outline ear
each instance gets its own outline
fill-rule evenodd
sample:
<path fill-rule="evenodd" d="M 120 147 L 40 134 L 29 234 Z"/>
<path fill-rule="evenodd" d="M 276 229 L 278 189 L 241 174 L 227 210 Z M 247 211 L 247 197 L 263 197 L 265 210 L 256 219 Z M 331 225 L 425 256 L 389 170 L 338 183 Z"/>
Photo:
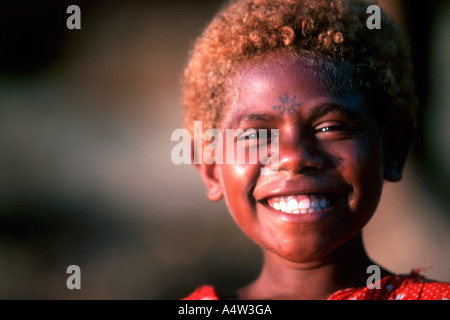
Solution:
<path fill-rule="evenodd" d="M 200 153 L 202 151 L 194 149 L 194 144 L 192 144 L 191 149 L 191 160 L 194 165 L 199 172 L 207 190 L 207 198 L 211 201 L 215 202 L 221 200 L 223 196 L 223 192 L 219 177 L 218 167 L 216 163 L 208 164 L 204 162 Z M 196 151 L 198 158 L 196 159 L 201 159 L 200 164 L 199 164 L 194 161 Z"/>
<path fill-rule="evenodd" d="M 401 180 L 403 176 L 403 167 L 398 162 L 394 161 L 392 163 L 386 164 L 385 163 L 384 174 L 384 179 L 391 182 L 397 182 Z"/>
<path fill-rule="evenodd" d="M 414 131 L 413 127 L 407 117 L 399 115 L 391 118 L 384 129 L 383 141 L 384 151 L 384 178 L 388 181 L 393 182 L 397 182 L 401 180 L 403 176 L 403 170 L 411 144 L 413 139 Z"/>

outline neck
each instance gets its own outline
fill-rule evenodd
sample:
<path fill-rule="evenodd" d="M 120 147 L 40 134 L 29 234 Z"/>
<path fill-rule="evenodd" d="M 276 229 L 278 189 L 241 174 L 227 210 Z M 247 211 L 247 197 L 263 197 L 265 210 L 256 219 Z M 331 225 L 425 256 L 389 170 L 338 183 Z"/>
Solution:
<path fill-rule="evenodd" d="M 298 299 L 319 300 L 326 299 L 329 295 L 338 290 L 351 287 L 365 287 L 368 276 L 370 275 L 366 273 L 368 265 L 374 264 L 368 257 L 363 246 L 361 233 L 323 258 L 312 262 L 304 263 L 297 263 L 286 260 L 268 251 L 264 251 L 264 263 L 259 277 L 252 283 L 238 292 L 238 298 L 245 299 Z M 386 275 L 387 271 L 383 271 L 381 275 Z"/>

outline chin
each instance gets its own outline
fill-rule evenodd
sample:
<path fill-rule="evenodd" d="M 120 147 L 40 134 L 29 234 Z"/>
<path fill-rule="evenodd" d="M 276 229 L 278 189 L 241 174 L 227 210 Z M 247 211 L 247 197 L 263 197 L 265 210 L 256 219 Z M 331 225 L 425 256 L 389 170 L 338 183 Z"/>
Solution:
<path fill-rule="evenodd" d="M 342 247 L 357 235 L 352 236 L 344 236 L 328 238 L 321 238 L 309 239 L 305 237 L 298 239 L 286 240 L 278 244 L 277 248 L 268 248 L 272 253 L 287 261 L 300 264 L 315 264 L 313 263 L 321 264 L 330 259 L 330 253 L 338 253 L 338 249 Z"/>

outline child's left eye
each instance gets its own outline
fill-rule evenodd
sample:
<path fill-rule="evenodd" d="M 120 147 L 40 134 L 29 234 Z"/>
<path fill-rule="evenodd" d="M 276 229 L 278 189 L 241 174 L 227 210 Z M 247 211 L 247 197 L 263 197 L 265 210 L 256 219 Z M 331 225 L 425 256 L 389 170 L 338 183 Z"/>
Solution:
<path fill-rule="evenodd" d="M 353 131 L 353 127 L 351 125 L 343 123 L 337 122 L 325 122 L 315 127 L 314 132 L 316 135 L 320 135 L 325 134 L 325 135 L 338 134 L 348 134 L 352 132 Z"/>
<path fill-rule="evenodd" d="M 324 132 L 335 131 L 339 131 L 347 129 L 345 126 L 326 126 L 315 130 L 317 131 L 315 132 Z"/>

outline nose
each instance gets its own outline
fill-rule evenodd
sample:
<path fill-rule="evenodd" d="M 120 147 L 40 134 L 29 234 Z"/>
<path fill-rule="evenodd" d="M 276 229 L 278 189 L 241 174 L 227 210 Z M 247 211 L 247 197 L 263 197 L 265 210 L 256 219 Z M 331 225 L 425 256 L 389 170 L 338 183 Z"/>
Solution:
<path fill-rule="evenodd" d="M 294 174 L 311 174 L 319 172 L 324 168 L 325 160 L 316 146 L 311 142 L 307 142 L 300 140 L 289 142 L 290 141 L 282 142 L 280 140 L 279 151 L 279 170 L 283 170 L 288 171 Z"/>

